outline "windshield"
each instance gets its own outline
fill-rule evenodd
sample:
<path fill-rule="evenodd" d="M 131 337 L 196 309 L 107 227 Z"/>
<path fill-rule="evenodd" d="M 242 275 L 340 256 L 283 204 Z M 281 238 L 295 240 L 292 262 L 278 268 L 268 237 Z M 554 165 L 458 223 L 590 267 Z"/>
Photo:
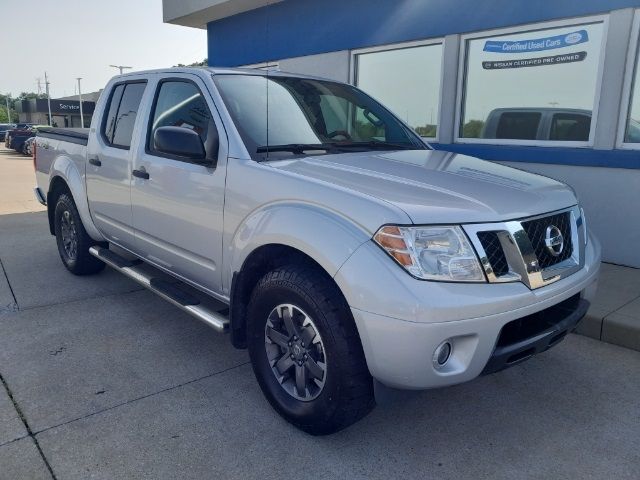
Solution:
<path fill-rule="evenodd" d="M 326 81 L 293 77 L 231 74 L 214 76 L 215 82 L 252 158 L 258 160 L 289 155 L 300 155 L 375 150 L 425 149 L 425 145 L 418 136 L 394 117 L 387 109 L 359 90 L 348 85 Z"/>

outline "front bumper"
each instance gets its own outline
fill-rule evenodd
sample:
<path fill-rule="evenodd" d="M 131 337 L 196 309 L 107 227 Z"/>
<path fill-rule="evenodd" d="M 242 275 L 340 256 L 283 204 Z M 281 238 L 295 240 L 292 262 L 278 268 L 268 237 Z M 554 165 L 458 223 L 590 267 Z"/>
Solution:
<path fill-rule="evenodd" d="M 592 235 L 585 250 L 585 266 L 577 272 L 552 284 L 532 291 L 521 283 L 489 284 L 466 284 L 418 281 L 410 277 L 396 265 L 375 245 L 368 243 L 359 248 L 334 277 L 350 305 L 360 336 L 369 369 L 373 377 L 389 387 L 409 389 L 426 389 L 465 382 L 485 373 L 496 371 L 521 361 L 558 343 L 581 319 L 596 291 L 600 262 L 600 245 Z M 504 326 L 511 322 L 538 314 L 550 313 L 553 307 L 572 299 L 577 302 L 574 309 L 544 329 L 536 331 L 532 336 L 502 345 L 499 339 Z M 435 350 L 445 340 L 452 345 L 451 359 L 442 367 L 435 367 L 433 360 Z"/>

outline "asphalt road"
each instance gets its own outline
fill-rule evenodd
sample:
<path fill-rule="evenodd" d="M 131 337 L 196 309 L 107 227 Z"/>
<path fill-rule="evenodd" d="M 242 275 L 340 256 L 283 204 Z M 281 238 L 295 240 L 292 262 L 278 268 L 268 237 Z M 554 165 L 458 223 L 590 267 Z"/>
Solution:
<path fill-rule="evenodd" d="M 246 352 L 234 350 L 226 339 L 111 270 L 85 278 L 74 277 L 62 267 L 43 212 L 0 215 L 0 375 L 4 385 L 0 385 L 0 480 L 30 479 L 203 478 L 246 479 L 323 478 L 374 479 L 523 479 L 639 479 L 640 472 L 640 353 L 572 334 L 557 347 L 515 368 L 456 387 L 417 393 L 398 394 L 353 427 L 329 437 L 313 438 L 288 425 L 267 405 L 254 379 Z M 0 177 L 7 174 L 0 157 Z"/>

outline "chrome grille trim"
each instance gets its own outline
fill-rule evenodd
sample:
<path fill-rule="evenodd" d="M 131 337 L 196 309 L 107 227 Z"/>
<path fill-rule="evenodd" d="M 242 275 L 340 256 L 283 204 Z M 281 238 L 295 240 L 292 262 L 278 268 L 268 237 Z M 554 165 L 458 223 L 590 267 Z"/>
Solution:
<path fill-rule="evenodd" d="M 503 283 L 520 281 L 533 290 L 552 283 L 573 274 L 584 266 L 584 248 L 586 241 L 586 232 L 580 209 L 577 205 L 571 208 L 513 221 L 481 224 L 471 224 L 463 225 L 464 230 L 475 248 L 488 280 L 491 283 Z M 555 216 L 563 213 L 569 213 L 571 234 L 572 252 L 570 257 L 556 264 L 545 268 L 541 268 L 532 243 L 522 225 L 523 223 Z M 498 276 L 494 272 L 486 252 L 478 235 L 481 232 L 494 232 L 498 238 L 509 267 L 508 273 Z"/>

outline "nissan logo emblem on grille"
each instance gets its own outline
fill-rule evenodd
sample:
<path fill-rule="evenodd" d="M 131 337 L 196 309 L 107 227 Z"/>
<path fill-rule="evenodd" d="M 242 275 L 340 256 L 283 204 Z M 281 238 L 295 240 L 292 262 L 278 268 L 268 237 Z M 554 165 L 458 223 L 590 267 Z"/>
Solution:
<path fill-rule="evenodd" d="M 545 237 L 545 244 L 548 251 L 551 255 L 555 257 L 559 256 L 562 252 L 564 248 L 564 239 L 562 234 L 559 228 L 555 225 L 551 225 L 547 227 Z"/>

